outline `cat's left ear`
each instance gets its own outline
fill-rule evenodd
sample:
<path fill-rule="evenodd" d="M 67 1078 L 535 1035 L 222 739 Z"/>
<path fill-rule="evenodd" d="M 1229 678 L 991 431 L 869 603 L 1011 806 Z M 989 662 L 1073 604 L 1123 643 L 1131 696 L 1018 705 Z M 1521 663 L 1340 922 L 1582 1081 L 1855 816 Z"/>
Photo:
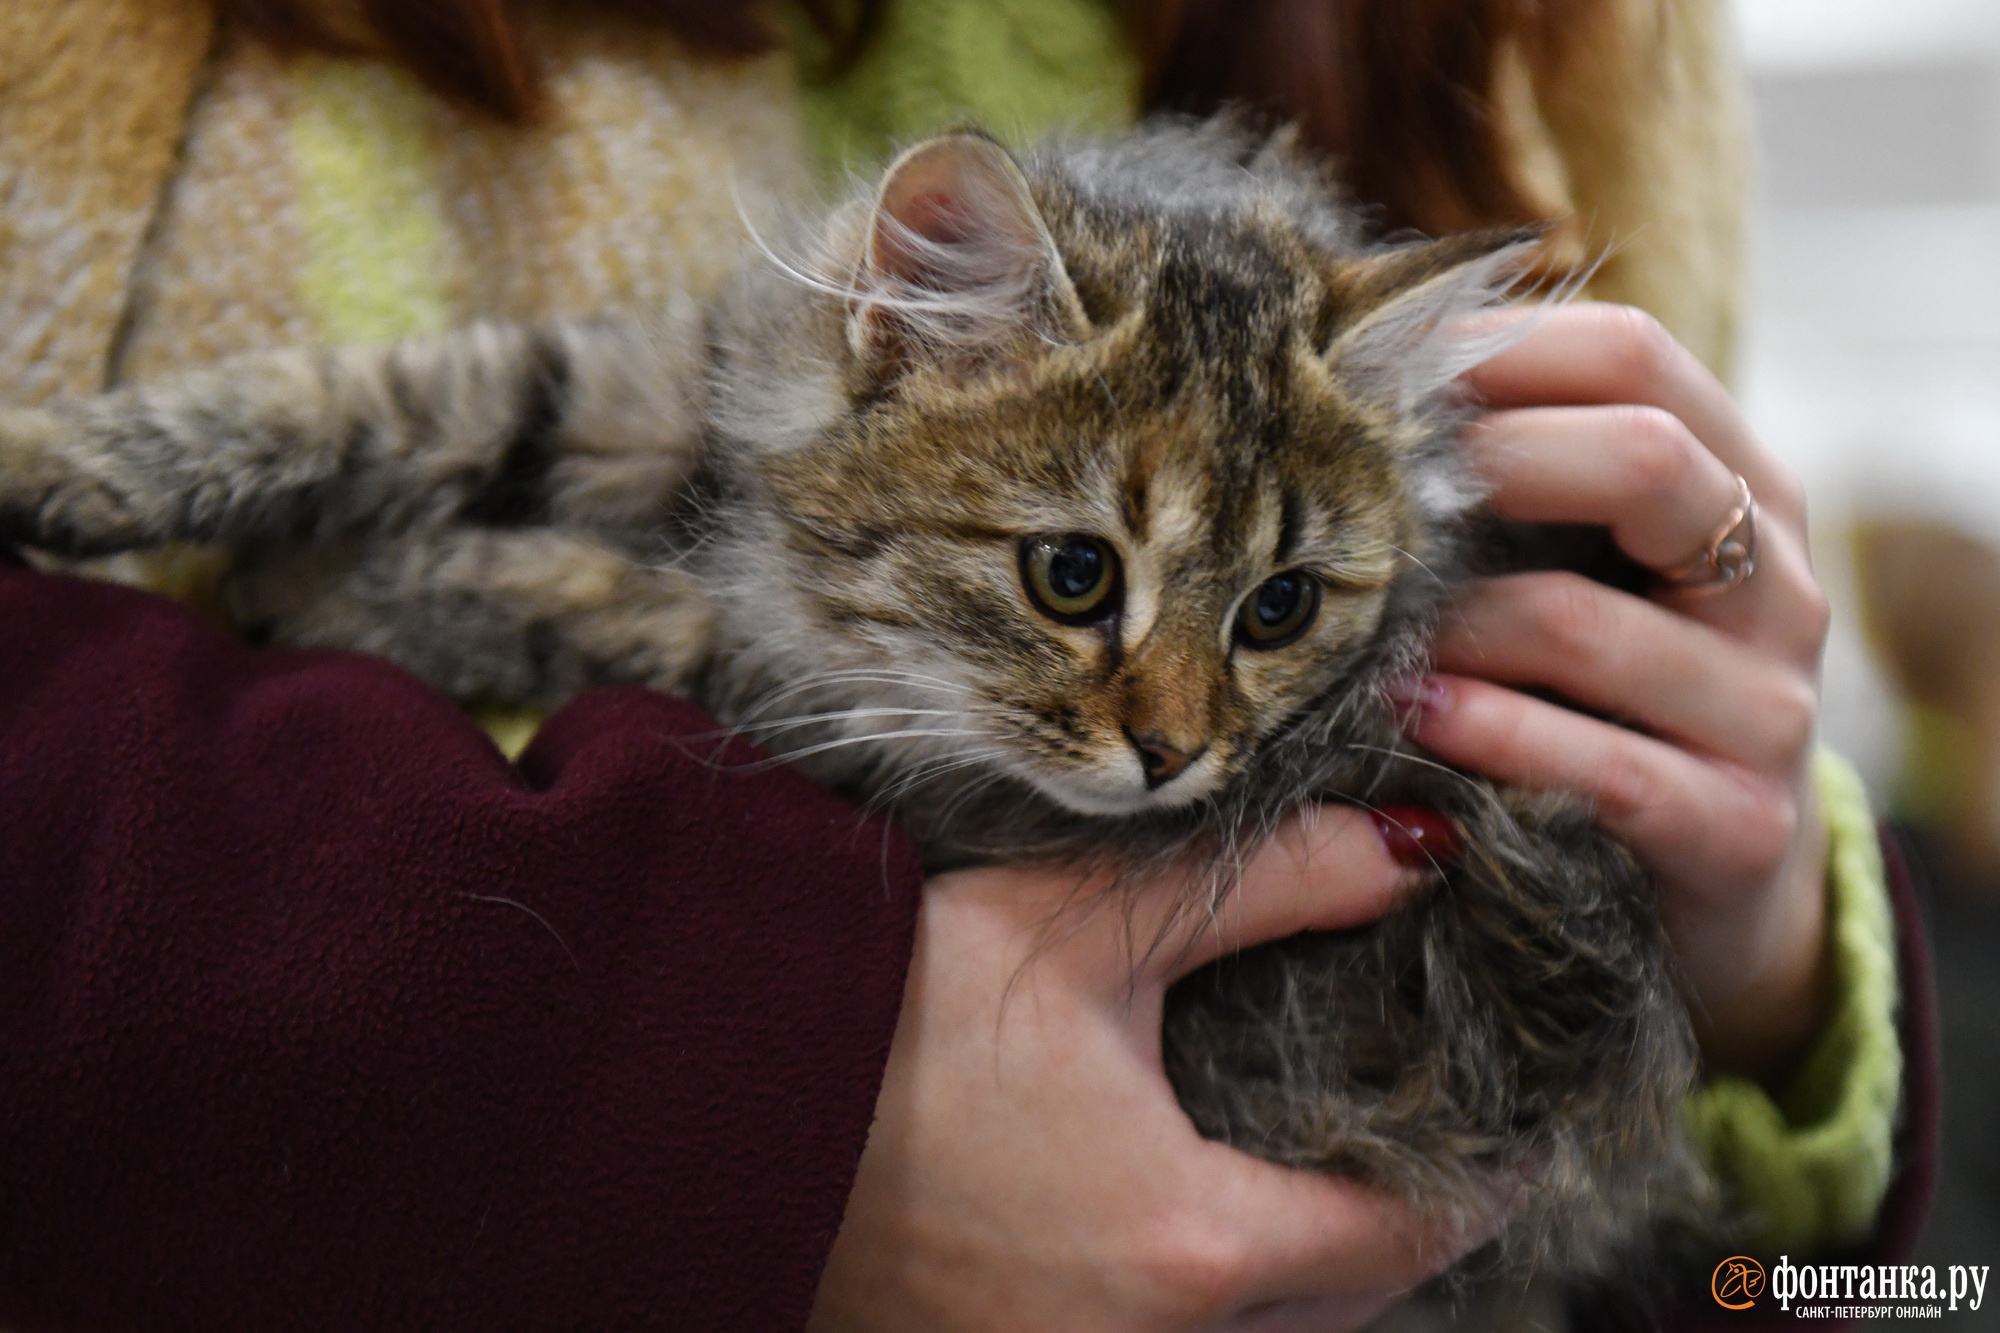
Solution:
<path fill-rule="evenodd" d="M 1089 323 L 1020 167 L 1000 144 L 976 132 L 957 132 L 924 142 L 904 153 L 887 171 L 868 222 L 857 277 L 858 297 L 848 325 L 849 342 L 871 376 L 885 381 L 920 363 L 965 374 L 1052 342 L 1079 342 L 1090 334 Z"/>
<path fill-rule="evenodd" d="M 1499 304 L 1520 284 L 1542 233 L 1534 228 L 1475 232 L 1398 248 L 1356 261 L 1342 276 L 1355 314 L 1336 334 L 1325 356 L 1338 374 L 1359 392 L 1401 413 L 1415 410 L 1468 370 L 1500 352 L 1530 330 L 1526 320 L 1498 330 L 1470 331 L 1463 326 L 1464 318 Z"/>

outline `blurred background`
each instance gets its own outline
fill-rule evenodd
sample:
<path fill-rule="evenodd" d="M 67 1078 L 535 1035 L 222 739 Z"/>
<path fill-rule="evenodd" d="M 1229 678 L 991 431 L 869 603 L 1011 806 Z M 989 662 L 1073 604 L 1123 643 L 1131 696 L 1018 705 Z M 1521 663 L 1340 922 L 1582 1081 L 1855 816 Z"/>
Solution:
<path fill-rule="evenodd" d="M 1946 1049 L 1946 1172 L 1921 1262 L 2000 1264 L 2000 0 L 1734 0 L 1739 37 L 1751 69 L 1760 162 L 1759 196 L 1751 238 L 1751 296 L 1738 384 L 1753 424 L 1804 478 L 1813 505 L 1815 559 L 1838 609 L 1826 667 L 1825 740 L 1858 762 L 1884 812 L 1912 832 L 1934 927 Z M 1956 1314 L 1954 1326 L 2000 1328 L 2000 1301 L 1975 1315 Z"/>

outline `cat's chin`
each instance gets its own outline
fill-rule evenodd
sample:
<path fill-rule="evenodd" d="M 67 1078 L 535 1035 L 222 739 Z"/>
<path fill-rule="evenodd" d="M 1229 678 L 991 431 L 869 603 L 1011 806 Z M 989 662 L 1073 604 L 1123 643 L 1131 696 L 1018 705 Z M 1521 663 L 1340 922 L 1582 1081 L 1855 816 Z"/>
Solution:
<path fill-rule="evenodd" d="M 1148 789 L 1142 779 L 1095 773 L 1062 773 L 1032 772 L 1025 775 L 1039 792 L 1072 813 L 1095 817 L 1131 816 L 1186 806 L 1209 795 L 1216 783 L 1205 774 L 1192 771 L 1156 789 Z"/>

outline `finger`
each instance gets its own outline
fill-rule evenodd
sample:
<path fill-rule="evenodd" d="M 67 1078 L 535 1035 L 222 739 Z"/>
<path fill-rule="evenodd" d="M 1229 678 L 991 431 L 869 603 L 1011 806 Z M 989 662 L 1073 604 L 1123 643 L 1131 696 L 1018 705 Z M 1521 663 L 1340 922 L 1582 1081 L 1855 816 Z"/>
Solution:
<path fill-rule="evenodd" d="M 1808 674 L 1667 609 L 1568 572 L 1514 575 L 1482 580 L 1457 600 L 1432 649 L 1436 668 L 1512 685 L 1549 688 L 1595 712 L 1608 714 L 1702 751 L 1764 770 L 1791 772 L 1812 740 L 1818 701 Z"/>
<path fill-rule="evenodd" d="M 1210 912 L 1199 902 L 1160 903 L 1168 915 L 1162 938 L 1172 943 L 1155 954 L 1168 983 L 1228 953 L 1305 931 L 1349 928 L 1378 919 L 1420 881 L 1393 858 L 1374 822 L 1365 812 L 1348 806 L 1311 806 L 1289 817 L 1249 860 L 1233 890 Z"/>
<path fill-rule="evenodd" d="M 1215 1333 L 1342 1333 L 1368 1327 L 1371 1320 L 1396 1302 L 1398 1295 L 1335 1296 L 1266 1302 L 1235 1316 L 1219 1326 Z"/>
<path fill-rule="evenodd" d="M 1236 1156 L 1239 1164 L 1218 1192 L 1222 1225 L 1242 1239 L 1256 1267 L 1242 1287 L 1248 1305 L 1327 1298 L 1356 1302 L 1357 1315 L 1421 1284 L 1491 1238 L 1511 1210 L 1511 1201 L 1497 1185 L 1492 1199 L 1450 1213 L 1434 1203 L 1422 1209 L 1408 1201 L 1345 1178 L 1278 1167 Z"/>
<path fill-rule="evenodd" d="M 1665 574 L 1705 550 L 1739 498 L 1734 475 L 1677 419 L 1656 407 L 1622 406 L 1523 409 L 1494 413 L 1465 434 L 1463 443 L 1473 467 L 1494 487 L 1488 505 L 1502 517 L 1522 522 L 1595 524 L 1610 528 L 1621 549 L 1641 563 Z M 1756 571 L 1743 584 L 1716 597 L 1661 588 L 1656 598 L 1687 616 L 1725 630 L 1742 639 L 1776 648 L 1794 663 L 1816 662 L 1826 632 L 1827 606 L 1798 539 L 1783 528 L 1764 523 Z"/>
<path fill-rule="evenodd" d="M 1673 745 L 1482 680 L 1444 674 L 1427 680 L 1407 726 L 1414 739 L 1446 761 L 1513 785 L 1574 791 L 1595 803 L 1599 824 L 1624 843 L 1664 881 L 1698 885 L 1718 883 L 1716 868 L 1727 867 L 1732 883 L 1764 883 L 1783 863 L 1801 814 L 1794 793 L 1785 779 L 1756 774 L 1731 763 L 1705 761 Z"/>
<path fill-rule="evenodd" d="M 1488 506 L 1501 517 L 1523 522 L 1592 524 L 1608 527 L 1625 554 L 1656 571 L 1671 571 L 1707 547 L 1719 519 L 1738 502 L 1735 475 L 1677 418 L 1656 407 L 1623 404 L 1614 406 L 1522 409 L 1492 413 L 1466 433 L 1462 444 L 1475 471 L 1493 487 Z"/>
<path fill-rule="evenodd" d="M 1611 525 L 1628 552 L 1655 569 L 1670 571 L 1703 552 L 1737 500 L 1729 470 L 1743 474 L 1758 504 L 1759 552 L 1756 571 L 1745 583 L 1716 597 L 1662 588 L 1657 599 L 1696 619 L 1780 649 L 1796 662 L 1817 661 L 1828 617 L 1826 599 L 1814 580 L 1803 538 L 1803 504 L 1795 480 L 1750 435 L 1723 387 L 1647 316 L 1621 307 L 1579 306 L 1553 312 L 1518 346 L 1469 374 L 1467 381 L 1503 410 L 1516 402 L 1536 405 L 1489 417 L 1499 430 L 1484 460 L 1497 469 L 1495 505 L 1510 505 L 1509 468 L 1525 485 L 1520 509 L 1552 515 L 1535 521 L 1585 521 Z M 1606 429 L 1619 431 L 1599 438 L 1606 457 L 1589 458 L 1584 435 Z M 1567 411 L 1586 419 L 1557 427 L 1555 441 L 1539 435 Z M 1468 434 L 1468 448 L 1479 455 L 1481 431 Z M 1551 451 L 1560 456 L 1538 465 L 1533 456 Z M 1564 483 L 1565 465 L 1576 480 Z"/>
<path fill-rule="evenodd" d="M 1539 319 L 1536 329 L 1515 346 L 1468 372 L 1464 381 L 1494 408 L 1566 405 L 1642 404 L 1662 409 L 1685 423 L 1699 441 L 1732 471 L 1745 477 L 1770 519 L 1804 533 L 1804 496 L 1794 477 L 1753 437 L 1724 386 L 1652 317 L 1631 307 L 1579 302 L 1557 310 L 1528 313 L 1520 317 Z"/>
<path fill-rule="evenodd" d="M 1816 669 L 1831 620 L 1830 601 L 1815 579 L 1803 540 L 1790 531 L 1779 529 L 1760 533 L 1755 569 L 1746 580 L 1718 595 L 1664 588 L 1655 593 L 1656 601 L 1746 643 L 1767 647 L 1794 663 Z"/>

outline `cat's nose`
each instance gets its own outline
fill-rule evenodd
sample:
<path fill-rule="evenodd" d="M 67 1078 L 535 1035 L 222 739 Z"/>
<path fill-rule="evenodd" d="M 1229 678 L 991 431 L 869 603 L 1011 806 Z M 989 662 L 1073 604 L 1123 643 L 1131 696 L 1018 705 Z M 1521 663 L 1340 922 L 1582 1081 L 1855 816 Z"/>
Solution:
<path fill-rule="evenodd" d="M 1154 790 L 1174 779 L 1205 752 L 1206 744 L 1189 746 L 1186 742 L 1178 742 L 1158 732 L 1136 734 L 1127 727 L 1126 735 L 1138 753 L 1148 790 Z"/>

